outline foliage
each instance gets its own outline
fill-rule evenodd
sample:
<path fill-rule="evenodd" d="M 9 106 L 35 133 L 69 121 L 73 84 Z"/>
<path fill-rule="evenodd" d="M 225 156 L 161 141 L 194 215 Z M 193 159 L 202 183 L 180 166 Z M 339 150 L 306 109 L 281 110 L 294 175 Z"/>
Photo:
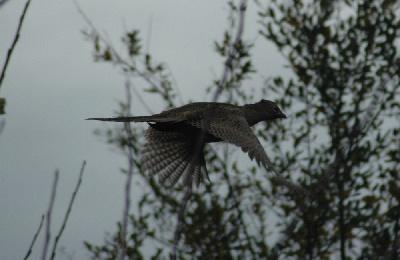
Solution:
<path fill-rule="evenodd" d="M 220 144 L 206 147 L 207 166 L 213 180 L 194 190 L 185 213 L 179 254 L 181 258 L 253 258 L 294 257 L 303 259 L 339 257 L 376 259 L 383 256 L 394 259 L 400 254 L 400 178 L 399 99 L 396 95 L 399 91 L 400 60 L 398 54 L 400 31 L 399 7 L 395 1 L 378 0 L 374 1 L 273 1 L 264 4 L 258 1 L 260 34 L 276 45 L 294 74 L 293 78 L 274 77 L 268 80 L 262 90 L 265 97 L 277 96 L 277 103 L 290 118 L 284 122 L 269 123 L 255 129 L 260 139 L 272 149 L 277 167 L 284 176 L 308 191 L 304 196 L 277 183 L 272 177 L 254 167 L 235 162 L 230 153 L 232 147 Z M 180 185 L 170 188 L 163 187 L 140 171 L 140 163 L 136 161 L 139 172 L 135 177 L 144 185 L 144 192 L 131 218 L 132 229 L 127 254 L 131 258 L 167 256 L 171 251 L 176 218 L 185 189 Z M 123 40 L 126 46 L 125 59 L 94 30 L 85 34 L 94 44 L 96 60 L 115 64 L 132 77 L 141 79 L 148 83 L 147 91 L 164 98 L 169 108 L 175 106 L 177 97 L 169 74 L 162 63 L 156 63 L 149 53 L 143 52 L 139 31 L 135 30 L 126 34 Z M 224 102 L 241 103 L 253 102 L 251 92 L 241 86 L 255 71 L 251 61 L 253 44 L 242 39 L 238 45 L 232 46 L 232 33 L 227 29 L 221 42 L 215 44 L 217 53 L 223 57 L 227 56 L 230 48 L 238 48 L 223 95 Z M 98 132 L 123 150 L 131 143 L 136 155 L 143 140 L 142 129 L 134 129 L 133 142 L 128 142 L 126 133 L 118 127 Z M 85 243 L 93 259 L 114 259 L 118 254 L 121 230 L 119 225 L 118 231 L 100 247 Z M 230 2 L 230 24 L 234 26 L 238 9 L 234 2 Z M 207 91 L 213 91 L 220 81 L 216 80 Z"/>
<path fill-rule="evenodd" d="M 277 45 L 297 77 L 286 82 L 280 77 L 275 78 L 267 85 L 266 92 L 278 93 L 283 111 L 296 111 L 289 121 L 289 125 L 277 136 L 276 149 L 283 152 L 284 147 L 277 145 L 285 142 L 292 144 L 283 158 L 286 175 L 308 189 L 314 196 L 313 203 L 308 205 L 284 191 L 277 190 L 285 199 L 279 200 L 278 205 L 283 210 L 280 219 L 293 214 L 293 201 L 300 212 L 302 223 L 285 244 L 284 251 L 302 258 L 327 257 L 340 251 L 341 260 L 349 257 L 376 258 L 390 252 L 394 254 L 398 244 L 400 203 L 394 191 L 399 189 L 399 161 L 391 156 L 398 153 L 399 147 L 398 124 L 393 124 L 399 112 L 399 99 L 395 97 L 399 90 L 398 76 L 400 72 L 398 52 L 395 41 L 400 36 L 398 9 L 394 4 L 387 1 L 315 1 L 305 4 L 301 1 L 293 1 L 291 6 L 274 1 L 261 13 L 263 28 L 260 33 Z M 383 7 L 385 3 L 393 8 Z"/>

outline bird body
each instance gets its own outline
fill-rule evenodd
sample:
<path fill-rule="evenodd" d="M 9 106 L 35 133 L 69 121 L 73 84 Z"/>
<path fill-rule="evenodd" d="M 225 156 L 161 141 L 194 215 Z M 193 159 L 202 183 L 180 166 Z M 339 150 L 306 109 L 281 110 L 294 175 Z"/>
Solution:
<path fill-rule="evenodd" d="M 146 142 L 140 152 L 142 168 L 151 174 L 158 174 L 160 183 L 166 182 L 173 186 L 183 175 L 183 183 L 190 186 L 194 180 L 197 187 L 203 179 L 209 180 L 203 151 L 206 143 L 222 141 L 226 141 L 240 147 L 251 159 L 255 159 L 259 166 L 262 165 L 267 168 L 273 168 L 273 166 L 259 141 L 252 131 L 250 127 L 260 122 L 286 117 L 274 102 L 266 100 L 262 100 L 256 103 L 239 106 L 224 103 L 206 102 L 196 102 L 172 109 L 150 116 L 103 118 L 89 118 L 88 120 L 123 122 L 147 122 L 150 126 L 146 133 Z"/>

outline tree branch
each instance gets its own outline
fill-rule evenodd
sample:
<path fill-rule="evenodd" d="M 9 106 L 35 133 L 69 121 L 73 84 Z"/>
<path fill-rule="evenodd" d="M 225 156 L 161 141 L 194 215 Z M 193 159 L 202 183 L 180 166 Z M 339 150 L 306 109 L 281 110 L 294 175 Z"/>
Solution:
<path fill-rule="evenodd" d="M 181 236 L 181 234 L 184 218 L 186 207 L 190 198 L 192 187 L 191 185 L 188 185 L 186 191 L 186 192 L 182 200 L 182 204 L 178 214 L 178 220 L 177 225 L 175 231 L 174 237 L 174 241 L 173 254 L 172 259 L 176 260 L 177 258 L 177 250 Z"/>
<path fill-rule="evenodd" d="M 27 0 L 23 11 L 20 17 L 20 19 L 16 33 L 12 44 L 8 51 L 7 56 L 5 62 L 3 66 L 2 72 L 0 78 L 0 89 L 5 76 L 6 70 L 12 54 L 15 48 L 20 36 L 20 33 L 25 16 L 31 0 Z"/>
<path fill-rule="evenodd" d="M 130 122 L 125 122 L 125 128 L 128 135 L 127 140 L 128 138 L 129 165 L 125 187 L 125 207 L 123 215 L 122 230 L 122 249 L 120 259 L 123 260 L 126 254 L 127 243 L 126 239 L 129 213 L 131 203 L 130 199 L 130 195 L 132 178 L 134 164 L 133 153 L 132 135 L 133 136 L 130 126 Z M 127 106 L 126 117 L 130 117 L 131 102 L 130 83 L 128 79 L 125 84 L 126 88 L 127 102 Z"/>
<path fill-rule="evenodd" d="M 30 246 L 26 255 L 24 259 L 28 259 L 32 251 L 32 249 L 40 232 L 43 225 L 44 220 L 45 216 L 43 213 L 41 219 L 37 232 L 35 234 Z"/>
<path fill-rule="evenodd" d="M 50 202 L 47 213 L 46 218 L 46 224 L 45 241 L 42 252 L 42 256 L 41 259 L 44 260 L 46 259 L 47 250 L 49 245 L 50 235 L 51 237 L 50 230 L 51 218 L 52 210 L 56 194 L 56 190 L 59 176 L 59 172 L 60 171 L 56 170 L 54 175 L 54 179 L 51 196 L 50 198 Z"/>
<path fill-rule="evenodd" d="M 217 102 L 218 99 L 221 94 L 226 82 L 228 75 L 229 69 L 232 65 L 233 60 L 237 52 L 237 47 L 242 37 L 244 25 L 245 12 L 247 7 L 247 0 L 242 0 L 240 4 L 239 23 L 237 32 L 234 43 L 232 44 L 232 48 L 230 53 L 226 61 L 222 78 L 215 93 L 213 98 L 213 102 Z"/>
<path fill-rule="evenodd" d="M 84 161 L 82 165 L 78 181 L 74 191 L 71 198 L 68 208 L 63 221 L 62 225 L 58 234 L 55 239 L 52 251 L 51 258 L 49 259 L 54 259 L 56 254 L 55 252 L 60 238 L 66 226 L 72 207 L 73 204 L 78 191 L 82 181 L 82 178 L 84 170 L 86 163 L 86 161 Z"/>

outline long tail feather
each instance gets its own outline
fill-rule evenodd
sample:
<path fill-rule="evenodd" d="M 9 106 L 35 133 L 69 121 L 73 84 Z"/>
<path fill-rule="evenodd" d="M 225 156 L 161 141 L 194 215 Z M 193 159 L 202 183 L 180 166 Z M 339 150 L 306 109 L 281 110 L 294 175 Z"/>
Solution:
<path fill-rule="evenodd" d="M 89 118 L 85 120 L 87 120 L 107 121 L 118 122 L 143 122 L 152 121 L 148 119 L 152 118 L 150 117 L 145 116 L 142 116 L 138 117 L 124 117 L 106 118 Z"/>

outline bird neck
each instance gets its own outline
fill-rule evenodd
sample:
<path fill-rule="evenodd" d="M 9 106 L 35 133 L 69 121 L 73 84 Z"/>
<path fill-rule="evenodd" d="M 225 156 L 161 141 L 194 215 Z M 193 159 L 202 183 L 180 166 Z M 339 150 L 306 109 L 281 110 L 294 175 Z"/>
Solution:
<path fill-rule="evenodd" d="M 262 121 L 263 121 L 262 115 L 261 111 L 258 111 L 256 106 L 254 105 L 256 104 L 247 104 L 243 106 L 243 110 L 246 120 L 250 127 L 251 126 L 252 126 Z"/>

